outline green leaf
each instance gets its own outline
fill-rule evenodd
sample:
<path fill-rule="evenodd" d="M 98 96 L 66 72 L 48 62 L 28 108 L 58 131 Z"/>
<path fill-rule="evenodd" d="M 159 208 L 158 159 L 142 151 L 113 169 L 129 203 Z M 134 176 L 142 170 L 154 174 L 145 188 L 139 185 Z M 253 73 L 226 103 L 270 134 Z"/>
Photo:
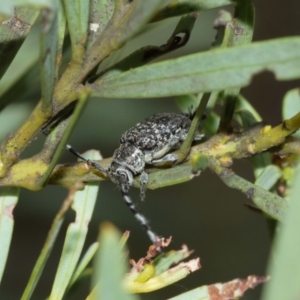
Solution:
<path fill-rule="evenodd" d="M 233 17 L 231 13 L 232 12 L 230 12 L 226 10 L 220 10 L 217 17 L 214 21 L 214 27 L 217 31 L 215 38 L 215 39 L 212 44 L 213 47 L 227 47 L 231 46 L 234 35 Z"/>
<path fill-rule="evenodd" d="M 234 19 L 231 25 L 234 30 L 233 41 L 233 45 L 236 46 L 250 43 L 252 41 L 255 19 L 255 12 L 253 4 L 251 0 L 242 1 L 237 1 Z"/>
<path fill-rule="evenodd" d="M 39 47 L 32 48 L 32 44 L 39 45 L 39 36 L 37 30 L 31 31 L 15 58 L 0 82 L 0 112 L 10 103 L 17 100 L 24 104 L 29 99 L 34 99 L 40 91 L 40 72 L 37 64 L 39 56 Z M 30 109 L 28 106 L 28 112 L 21 111 L 26 114 L 23 119 L 28 115 Z"/>
<path fill-rule="evenodd" d="M 51 1 L 53 0 L 1 0 L 0 9 L 0 14 L 2 13 L 8 15 L 8 16 L 12 16 L 15 8 L 25 8 L 25 6 L 29 6 L 35 8 L 51 8 L 53 2 Z"/>
<path fill-rule="evenodd" d="M 146 46 L 134 52 L 117 63 L 99 74 L 95 75 L 100 78 L 103 73 L 103 77 L 111 76 L 115 76 L 125 71 L 144 65 L 157 58 L 172 51 L 173 51 L 185 46 L 188 41 L 195 23 L 197 19 L 197 15 L 191 14 L 182 17 L 178 23 L 170 38 L 168 39 L 167 43 L 160 46 L 151 46 L 153 45 Z"/>
<path fill-rule="evenodd" d="M 188 276 L 192 273 L 200 269 L 201 267 L 199 258 L 195 258 L 187 262 L 182 262 L 163 272 L 159 274 L 154 276 L 155 270 L 152 264 L 145 265 L 143 270 L 139 271 L 133 267 L 130 273 L 125 277 L 124 284 L 126 289 L 132 293 L 146 293 L 154 291 L 171 285 Z"/>
<path fill-rule="evenodd" d="M 165 7 L 154 17 L 152 21 L 159 21 L 167 18 L 195 12 L 205 10 L 212 9 L 218 7 L 224 6 L 237 3 L 239 1 L 235 0 L 173 0 L 170 4 Z"/>
<path fill-rule="evenodd" d="M 40 178 L 38 183 L 41 187 L 45 184 L 51 174 L 57 163 L 61 155 L 65 149 L 67 142 L 84 108 L 89 95 L 87 91 L 84 88 L 79 95 L 79 99 L 71 117 L 66 119 L 59 124 L 48 136 L 44 147 L 42 151 L 37 155 L 40 159 L 48 161 L 51 160 L 50 164 L 48 165 L 47 169 Z"/>
<path fill-rule="evenodd" d="M 207 116 L 209 117 L 205 120 L 203 128 L 203 131 L 206 137 L 208 137 L 215 134 L 217 132 L 220 121 L 220 118 L 216 113 L 212 112 Z"/>
<path fill-rule="evenodd" d="M 189 94 L 191 95 L 181 95 L 176 97 L 176 103 L 180 110 L 181 111 L 186 114 L 189 113 L 194 110 L 199 105 L 201 97 L 196 97 L 195 95 Z"/>
<path fill-rule="evenodd" d="M 75 222 L 69 225 L 66 236 L 59 264 L 49 300 L 56 300 L 62 298 L 72 277 L 80 256 L 88 230 L 88 225 L 91 219 L 99 188 L 98 183 L 90 183 L 85 186 L 84 190 L 77 191 L 75 195 L 72 207 L 76 213 L 76 218 Z M 101 157 L 97 151 L 91 151 L 84 157 L 94 160 L 100 159 Z"/>
<path fill-rule="evenodd" d="M 87 33 L 88 33 L 89 19 L 90 1 L 82 0 L 63 0 L 64 5 L 66 13 L 67 23 L 70 34 L 71 39 L 73 56 L 77 54 L 77 48 L 84 46 L 87 41 L 88 36 Z"/>
<path fill-rule="evenodd" d="M 0 26 L 0 58 L 1 62 L 0 67 L 0 79 L 6 71 L 9 66 L 23 43 L 27 35 L 30 31 L 33 24 L 37 18 L 39 13 L 39 10 L 32 8 L 25 8 L 15 8 L 13 16 L 3 21 Z"/>
<path fill-rule="evenodd" d="M 13 214 L 13 210 L 16 205 L 18 201 L 19 193 L 19 189 L 15 188 L 7 188 L 2 191 L 0 198 L 0 243 L 1 247 L 0 256 L 0 282 L 1 282 L 10 246 L 11 240 L 14 224 Z"/>
<path fill-rule="evenodd" d="M 90 3 L 90 10 L 89 27 L 88 48 L 90 48 L 91 44 L 94 42 L 97 37 L 101 35 L 112 16 L 114 10 L 115 4 L 113 0 L 91 0 Z"/>
<path fill-rule="evenodd" d="M 129 1 L 119 0 L 115 2 L 115 9 L 112 17 L 108 25 L 100 36 L 99 35 L 93 44 L 87 52 L 85 56 L 85 61 L 87 61 L 86 69 L 94 69 L 95 63 L 99 63 L 114 51 L 120 48 L 131 38 L 139 32 L 161 6 L 170 0 L 152 0 L 146 3 L 144 0 Z M 90 64 L 90 59 L 94 63 Z"/>
<path fill-rule="evenodd" d="M 255 186 L 256 185 L 266 190 L 270 190 L 281 177 L 282 175 L 280 168 L 274 165 L 270 165 L 265 168 L 264 169 L 258 177 L 255 182 Z"/>
<path fill-rule="evenodd" d="M 295 172 L 294 180 L 289 200 L 289 208 L 285 217 L 285 222 L 279 225 L 279 228 L 276 232 L 276 237 L 274 243 L 274 251 L 270 258 L 267 274 L 271 275 L 271 279 L 264 290 L 262 300 L 270 300 L 297 299 L 299 296 L 300 266 L 300 237 L 299 233 L 300 223 L 300 203 L 299 199 L 300 191 L 300 166 L 299 162 Z"/>
<path fill-rule="evenodd" d="M 193 252 L 188 250 L 187 246 L 182 246 L 182 250 L 172 250 L 165 253 L 161 254 L 157 257 L 154 259 L 153 264 L 155 267 L 155 271 L 156 269 L 155 275 L 158 275 L 166 271 L 172 266 L 174 266 L 185 259 L 190 256 Z"/>
<path fill-rule="evenodd" d="M 273 218 L 277 220 L 282 221 L 286 220 L 286 212 L 288 208 L 288 204 L 286 200 L 282 198 L 277 195 L 249 182 L 241 177 L 235 174 L 230 170 L 219 167 L 213 167 L 217 168 L 215 170 L 225 184 L 230 187 L 238 190 L 242 192 L 255 203 L 257 207 L 267 214 Z"/>
<path fill-rule="evenodd" d="M 38 258 L 31 274 L 29 280 L 21 298 L 21 300 L 25 300 L 30 299 L 39 280 L 44 269 L 45 265 L 52 250 L 57 237 L 64 219 L 65 214 L 71 205 L 73 200 L 74 195 L 77 190 L 80 186 L 74 185 L 71 189 L 68 195 L 64 201 L 52 224 L 48 234 L 42 250 Z"/>
<path fill-rule="evenodd" d="M 124 19 L 130 11 L 131 18 L 127 19 L 127 23 L 125 27 L 119 28 L 120 32 L 121 33 L 117 33 L 122 37 L 123 43 L 129 39 L 140 31 L 141 27 L 146 24 L 159 8 L 171 0 L 152 0 L 146 3 L 144 0 L 129 1 L 119 0 L 119 8 L 117 11 L 118 15 L 122 16 Z"/>
<path fill-rule="evenodd" d="M 40 58 L 41 76 L 42 96 L 44 107 L 44 109 L 49 109 L 49 111 L 52 111 L 52 95 L 55 81 L 57 80 L 59 67 L 61 61 L 62 53 L 62 48 L 65 32 L 65 24 L 66 22 L 62 5 L 60 1 L 54 0 L 52 9 L 47 9 L 42 10 L 41 31 L 41 49 Z"/>
<path fill-rule="evenodd" d="M 243 129 L 248 129 L 252 127 L 257 123 L 262 121 L 261 117 L 251 104 L 241 95 L 239 95 L 235 107 L 235 119 L 245 128 Z M 271 156 L 269 152 L 264 152 L 249 158 L 252 163 L 254 167 L 254 172 L 256 179 L 263 172 L 265 168 L 271 164 Z"/>
<path fill-rule="evenodd" d="M 251 43 L 253 35 L 254 19 L 254 9 L 251 0 L 239 1 L 236 6 L 234 18 L 231 21 L 229 16 L 225 13 L 221 11 L 217 20 L 214 24 L 218 29 L 218 35 L 222 35 L 222 31 L 224 31 L 223 35 L 223 39 L 221 44 L 221 48 L 234 47 L 244 45 Z M 227 131 L 231 126 L 234 111 L 238 96 L 240 93 L 240 88 L 228 88 L 222 93 L 223 103 L 223 112 L 220 119 L 219 131 Z"/>
<path fill-rule="evenodd" d="M 289 91 L 285 94 L 282 107 L 282 113 L 283 119 L 288 119 L 292 117 L 295 113 L 300 111 L 300 89 L 298 88 L 297 88 Z M 300 133 L 298 130 L 294 135 L 295 137 L 300 138 Z"/>
<path fill-rule="evenodd" d="M 107 223 L 101 226 L 101 230 L 99 238 L 99 248 L 94 266 L 95 270 L 94 274 L 93 283 L 94 288 L 91 294 L 93 294 L 94 298 L 90 295 L 87 299 L 109 299 L 128 300 L 137 299 L 136 295 L 130 295 L 125 292 L 122 286 L 122 281 L 126 271 L 127 266 L 125 266 L 124 259 L 124 255 L 121 250 L 120 244 L 121 236 L 119 232 L 111 225 Z"/>
<path fill-rule="evenodd" d="M 255 123 L 263 121 L 261 117 L 251 104 L 250 104 L 248 100 L 241 95 L 239 95 L 236 102 L 235 111 L 236 116 L 235 117 L 240 124 L 242 124 L 245 129 L 247 129 L 254 125 Z"/>
<path fill-rule="evenodd" d="M 92 89 L 93 96 L 112 98 L 137 98 L 169 96 L 214 91 L 230 88 L 238 88 L 249 84 L 253 75 L 267 69 L 274 72 L 277 80 L 286 80 L 295 79 L 300 77 L 300 56 L 298 50 L 300 46 L 300 37 L 288 37 L 223 49 L 219 49 L 191 55 L 138 68 L 123 73 L 117 76 L 101 79 L 88 86 Z"/>
<path fill-rule="evenodd" d="M 99 247 L 99 243 L 97 241 L 90 246 L 82 258 L 77 267 L 71 279 L 69 284 L 68 289 L 78 280 L 80 276 L 83 272 L 87 266 L 94 257 Z"/>

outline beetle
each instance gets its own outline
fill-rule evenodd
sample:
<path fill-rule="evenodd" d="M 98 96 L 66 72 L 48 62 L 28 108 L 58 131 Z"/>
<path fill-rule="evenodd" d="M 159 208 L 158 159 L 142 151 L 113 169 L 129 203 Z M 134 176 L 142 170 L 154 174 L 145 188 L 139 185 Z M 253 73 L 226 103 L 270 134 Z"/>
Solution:
<path fill-rule="evenodd" d="M 125 202 L 136 218 L 146 231 L 151 241 L 155 244 L 159 239 L 148 223 L 146 218 L 139 212 L 129 196 L 129 190 L 133 183 L 134 176 L 140 175 L 141 195 L 141 199 L 144 200 L 146 187 L 148 180 L 148 175 L 145 171 L 146 165 L 159 165 L 169 163 L 175 164 L 178 158 L 176 154 L 170 152 L 179 149 L 183 142 L 186 138 L 190 127 L 192 117 L 181 113 L 158 113 L 138 123 L 123 134 L 120 139 L 120 146 L 115 151 L 113 155 L 111 165 L 106 169 L 99 164 L 93 161 L 84 158 L 68 144 L 67 149 L 75 155 L 83 160 L 93 167 L 107 175 L 120 189 Z M 194 141 L 199 141 L 204 136 L 197 131 L 194 137 Z"/>

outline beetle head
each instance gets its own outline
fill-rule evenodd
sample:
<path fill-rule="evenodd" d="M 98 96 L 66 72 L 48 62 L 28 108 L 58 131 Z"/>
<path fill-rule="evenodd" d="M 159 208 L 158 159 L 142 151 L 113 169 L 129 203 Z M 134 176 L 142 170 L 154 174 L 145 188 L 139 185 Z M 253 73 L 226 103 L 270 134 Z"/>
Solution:
<path fill-rule="evenodd" d="M 114 161 L 113 161 L 108 171 L 108 174 L 112 181 L 120 187 L 124 192 L 128 192 L 129 189 L 132 184 L 133 180 L 133 175 L 131 171 L 125 166 Z"/>

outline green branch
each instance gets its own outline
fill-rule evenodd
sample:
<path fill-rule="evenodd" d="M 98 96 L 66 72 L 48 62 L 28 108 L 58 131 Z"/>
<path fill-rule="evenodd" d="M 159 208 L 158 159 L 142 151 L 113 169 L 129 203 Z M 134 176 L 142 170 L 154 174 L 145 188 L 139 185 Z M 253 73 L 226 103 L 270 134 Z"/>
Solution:
<path fill-rule="evenodd" d="M 287 207 L 287 203 L 281 198 L 241 178 L 228 169 L 231 165 L 233 159 L 238 159 L 253 156 L 276 146 L 282 145 L 287 137 L 296 131 L 300 126 L 300 112 L 298 114 L 275 127 L 267 126 L 263 127 L 259 126 L 254 127 L 244 132 L 227 135 L 223 133 L 218 133 L 209 140 L 191 148 L 190 159 L 184 163 L 176 166 L 172 168 L 164 169 L 151 168 L 146 170 L 149 174 L 149 181 L 147 185 L 148 189 L 153 189 L 181 183 L 190 180 L 197 175 L 198 169 L 203 169 L 207 166 L 218 174 L 223 181 L 229 186 L 240 190 L 253 200 L 255 204 L 265 212 L 276 219 L 281 220 Z M 41 188 L 36 185 L 36 181 L 47 170 L 48 166 L 42 159 L 30 158 L 19 162 L 10 169 L 8 176 L 0 180 L 0 186 L 13 186 L 22 187 L 33 190 Z M 49 179 L 48 183 L 60 185 L 68 188 L 78 181 L 88 182 L 108 179 L 105 175 L 93 169 L 85 163 L 82 162 L 71 165 L 57 165 Z M 106 168 L 112 163 L 110 158 L 99 161 L 102 167 Z M 139 181 L 137 177 L 133 185 L 139 188 Z"/>

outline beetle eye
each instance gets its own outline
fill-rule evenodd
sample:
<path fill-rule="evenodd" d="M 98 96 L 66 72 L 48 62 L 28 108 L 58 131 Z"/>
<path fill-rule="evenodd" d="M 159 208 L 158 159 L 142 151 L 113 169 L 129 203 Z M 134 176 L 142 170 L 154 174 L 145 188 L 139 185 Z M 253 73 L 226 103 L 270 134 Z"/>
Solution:
<path fill-rule="evenodd" d="M 117 171 L 117 174 L 120 178 L 125 179 L 126 179 L 126 174 L 122 171 Z"/>

